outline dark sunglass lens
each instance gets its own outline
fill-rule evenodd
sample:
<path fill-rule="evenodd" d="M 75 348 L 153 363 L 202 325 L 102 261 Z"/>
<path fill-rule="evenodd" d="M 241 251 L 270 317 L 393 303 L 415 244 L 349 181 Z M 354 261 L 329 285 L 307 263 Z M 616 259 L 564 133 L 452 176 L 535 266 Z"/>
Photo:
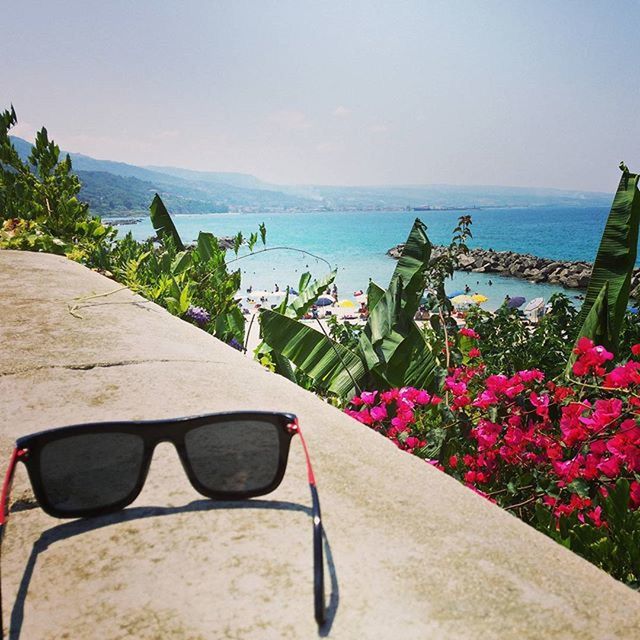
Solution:
<path fill-rule="evenodd" d="M 143 462 L 144 443 L 142 439 L 136 435 L 124 433 L 97 433 L 71 436 L 47 443 L 40 452 L 40 472 L 44 491 L 51 506 L 59 511 L 73 513 L 111 506 L 127 498 L 135 489 Z"/>
<path fill-rule="evenodd" d="M 200 483 L 212 491 L 234 493 L 253 492 L 268 488 L 274 481 L 278 473 L 280 462 L 280 447 L 279 428 L 269 421 L 249 420 L 231 420 L 202 426 L 189 431 L 185 437 L 186 452 L 192 469 Z"/>

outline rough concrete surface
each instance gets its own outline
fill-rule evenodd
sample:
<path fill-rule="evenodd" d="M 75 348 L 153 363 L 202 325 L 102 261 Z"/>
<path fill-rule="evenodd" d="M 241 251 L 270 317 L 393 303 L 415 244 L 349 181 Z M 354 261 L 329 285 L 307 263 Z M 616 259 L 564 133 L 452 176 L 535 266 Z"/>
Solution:
<path fill-rule="evenodd" d="M 170 444 L 158 446 L 145 488 L 134 504 L 118 515 L 76 521 L 56 520 L 34 507 L 24 469 L 19 467 L 14 488 L 15 503 L 6 533 L 2 557 L 3 612 L 13 638 L 45 640 L 67 638 L 199 640 L 213 638 L 432 638 L 436 639 L 545 638 L 615 639 L 640 637 L 640 595 L 423 462 L 407 454 L 311 394 L 269 372 L 232 349 L 126 290 L 91 298 L 118 289 L 118 284 L 62 258 L 49 255 L 0 251 L 0 446 L 6 459 L 15 437 L 45 428 L 96 420 L 160 418 L 237 409 L 289 410 L 299 416 L 314 461 L 330 554 L 326 570 L 329 623 L 320 631 L 314 623 L 310 503 L 301 444 L 294 438 L 285 479 L 276 492 L 239 505 L 205 500 L 192 489 Z"/>

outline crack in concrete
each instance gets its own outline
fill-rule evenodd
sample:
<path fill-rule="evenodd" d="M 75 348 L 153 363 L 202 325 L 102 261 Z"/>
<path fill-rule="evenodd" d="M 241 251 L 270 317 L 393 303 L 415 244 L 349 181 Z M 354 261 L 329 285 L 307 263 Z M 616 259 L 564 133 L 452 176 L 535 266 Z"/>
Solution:
<path fill-rule="evenodd" d="M 185 363 L 208 364 L 229 364 L 221 361 L 190 359 L 170 359 L 165 359 L 126 360 L 113 362 L 79 363 L 43 365 L 8 371 L 0 372 L 0 378 L 3 377 L 50 369 L 58 369 L 86 371 L 98 368 L 107 368 L 125 366 L 132 366 L 150 363 Z"/>

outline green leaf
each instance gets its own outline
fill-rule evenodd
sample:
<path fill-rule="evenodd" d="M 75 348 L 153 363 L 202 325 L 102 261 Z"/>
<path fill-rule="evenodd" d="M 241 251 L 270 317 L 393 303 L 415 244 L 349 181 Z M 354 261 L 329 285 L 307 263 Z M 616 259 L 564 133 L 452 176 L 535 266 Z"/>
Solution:
<path fill-rule="evenodd" d="M 359 357 L 338 343 L 333 341 L 322 333 L 300 322 L 270 310 L 261 310 L 260 319 L 263 341 L 275 351 L 292 361 L 295 366 L 311 378 L 320 386 L 341 397 L 348 398 L 356 393 L 357 386 L 361 387 L 366 374 L 365 366 Z"/>
<path fill-rule="evenodd" d="M 184 314 L 189 309 L 190 303 L 189 286 L 187 283 L 182 290 L 179 300 L 179 314 Z"/>
<path fill-rule="evenodd" d="M 158 236 L 163 242 L 167 237 L 173 240 L 176 250 L 181 251 L 185 248 L 166 208 L 159 195 L 156 193 L 150 207 L 150 219 Z"/>
<path fill-rule="evenodd" d="M 309 284 L 303 289 L 299 289 L 299 294 L 287 307 L 285 313 L 289 318 L 301 319 L 315 303 L 318 298 L 333 282 L 337 274 L 335 270 L 320 279 Z"/>
<path fill-rule="evenodd" d="M 370 313 L 374 309 L 379 300 L 384 296 L 385 290 L 374 282 L 370 280 L 367 292 L 367 306 Z"/>
<path fill-rule="evenodd" d="M 240 248 L 244 240 L 242 232 L 238 232 L 234 238 L 233 241 L 233 246 L 234 254 L 237 255 Z"/>
<path fill-rule="evenodd" d="M 611 209 L 596 257 L 585 300 L 579 315 L 579 323 L 584 322 L 595 303 L 605 283 L 609 283 L 608 306 L 610 340 L 603 345 L 616 352 L 622 320 L 628 303 L 632 274 L 636 262 L 640 214 L 640 193 L 638 189 L 639 175 L 630 173 L 622 163 L 623 173 Z"/>
<path fill-rule="evenodd" d="M 260 223 L 259 227 L 259 231 L 261 239 L 262 244 L 266 246 L 266 233 L 267 233 L 265 224 L 264 223 Z"/>
<path fill-rule="evenodd" d="M 307 288 L 308 285 L 311 280 L 311 273 L 307 272 L 304 272 L 300 277 L 298 287 L 298 292 L 300 293 Z"/>
<path fill-rule="evenodd" d="M 403 296 L 402 305 L 407 308 L 407 312 L 413 316 L 417 310 L 424 290 L 426 272 L 431 254 L 431 244 L 426 234 L 426 226 L 417 217 L 405 244 L 402 254 L 397 263 L 390 282 L 390 288 L 397 280 L 402 280 Z"/>
<path fill-rule="evenodd" d="M 189 268 L 192 264 L 192 258 L 190 253 L 186 251 L 182 251 L 177 254 L 172 263 L 170 268 L 171 274 L 175 276 L 180 274 Z"/>
<path fill-rule="evenodd" d="M 297 384 L 297 378 L 290 360 L 283 356 L 277 351 L 272 350 L 270 351 L 275 367 L 275 373 L 279 374 Z"/>
<path fill-rule="evenodd" d="M 437 361 L 433 352 L 433 348 L 415 322 L 411 321 L 409 332 L 396 349 L 392 357 L 388 360 L 385 371 L 385 376 L 392 386 L 411 386 L 422 389 L 431 387 L 436 373 Z"/>
<path fill-rule="evenodd" d="M 222 251 L 219 246 L 218 240 L 214 234 L 210 232 L 203 232 L 201 231 L 198 236 L 197 241 L 197 250 L 198 254 L 203 261 L 207 262 L 215 256 L 218 256 Z"/>

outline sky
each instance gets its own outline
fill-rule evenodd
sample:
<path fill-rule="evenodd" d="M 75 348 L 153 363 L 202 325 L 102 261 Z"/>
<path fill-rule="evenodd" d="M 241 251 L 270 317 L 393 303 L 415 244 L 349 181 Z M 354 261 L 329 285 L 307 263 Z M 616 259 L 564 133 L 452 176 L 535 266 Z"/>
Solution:
<path fill-rule="evenodd" d="M 285 0 L 227 1 L 21 1 L 8 4 L 2 11 L 0 110 L 14 105 L 20 122 L 13 133 L 29 139 L 42 124 L 63 149 L 141 165 L 168 165 L 200 170 L 244 172 L 278 184 L 392 185 L 441 184 L 530 186 L 611 192 L 618 185 L 620 160 L 640 172 L 640 2 L 628 1 L 433 0 L 369 2 Z"/>

